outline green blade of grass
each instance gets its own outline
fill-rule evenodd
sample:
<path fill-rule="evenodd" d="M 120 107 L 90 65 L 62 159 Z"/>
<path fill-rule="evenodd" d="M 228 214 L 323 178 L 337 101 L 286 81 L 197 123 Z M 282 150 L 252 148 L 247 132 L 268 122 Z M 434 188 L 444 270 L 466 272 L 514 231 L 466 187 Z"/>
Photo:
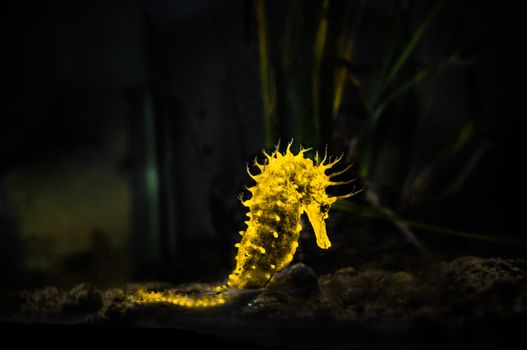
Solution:
<path fill-rule="evenodd" d="M 460 191 L 463 187 L 480 162 L 483 157 L 490 147 L 490 143 L 484 143 L 471 157 L 459 174 L 453 182 L 439 197 L 441 199 L 445 198 Z"/>
<path fill-rule="evenodd" d="M 346 4 L 342 29 L 337 40 L 337 59 L 340 61 L 351 62 L 354 45 L 354 41 L 351 35 L 350 28 L 352 3 L 351 1 Z M 342 64 L 336 67 L 335 72 L 334 96 L 333 101 L 332 110 L 333 120 L 337 119 L 345 89 L 346 83 L 348 80 L 348 68 Z"/>
<path fill-rule="evenodd" d="M 226 74 L 230 98 L 233 110 L 232 115 L 238 138 L 240 147 L 240 152 L 245 160 L 249 155 L 245 135 L 245 122 L 241 108 L 238 94 L 236 90 L 234 78 L 233 60 L 224 37 L 222 27 L 212 0 L 209 3 L 209 7 L 212 25 L 215 30 L 217 42 L 223 57 L 223 61 L 225 65 Z"/>
<path fill-rule="evenodd" d="M 389 75 L 384 83 L 386 87 L 396 78 L 399 73 L 401 69 L 409 59 L 423 38 L 425 33 L 428 29 L 435 18 L 443 6 L 446 1 L 438 1 L 432 11 L 427 17 L 419 26 L 410 39 L 407 45 L 403 49 L 401 53 L 392 68 Z"/>
<path fill-rule="evenodd" d="M 257 20 L 258 44 L 260 78 L 261 87 L 263 112 L 264 136 L 264 144 L 266 149 L 271 149 L 275 142 L 274 132 L 275 110 L 273 99 L 274 95 L 273 90 L 273 86 L 271 80 L 271 70 L 268 43 L 268 35 L 265 5 L 265 0 L 256 0 L 255 4 L 255 8 Z"/>
<path fill-rule="evenodd" d="M 398 98 L 424 81 L 431 73 L 432 69 L 429 68 L 420 70 L 415 76 L 406 82 L 396 89 L 377 106 L 373 112 L 371 116 L 371 122 L 375 125 L 385 109 L 393 102 Z"/>
<path fill-rule="evenodd" d="M 367 123 L 365 137 L 366 137 L 364 150 L 361 157 L 361 176 L 366 179 L 370 177 L 373 165 L 373 160 L 378 142 L 375 136 L 378 124 L 386 108 L 389 104 L 423 80 L 429 73 L 425 71 L 421 71 L 415 76 L 386 97 L 386 91 L 399 75 L 402 69 L 408 62 L 426 32 L 446 2 L 442 0 L 437 2 L 432 11 L 418 27 L 410 38 L 407 44 L 400 50 L 398 49 L 399 37 L 396 35 L 384 58 L 381 70 L 373 86 L 367 107 L 369 113 L 369 117 Z"/>
<path fill-rule="evenodd" d="M 369 94 L 367 109 L 371 112 L 376 106 L 383 93 L 386 84 L 385 83 L 387 73 L 390 65 L 395 56 L 396 51 L 398 43 L 398 38 L 399 37 L 395 36 L 387 51 L 385 55 L 382 63 L 380 72 L 375 77 L 373 85 Z"/>
<path fill-rule="evenodd" d="M 362 217 L 375 220 L 380 220 L 403 224 L 427 232 L 453 236 L 457 237 L 489 242 L 498 244 L 509 245 L 520 247 L 527 247 L 527 241 L 523 240 L 518 240 L 505 237 L 499 237 L 494 235 L 490 235 L 461 231 L 423 223 L 393 215 L 384 214 L 368 206 L 345 200 L 340 200 L 331 207 L 336 210 L 353 214 Z"/>
<path fill-rule="evenodd" d="M 395 38 L 385 56 L 380 74 L 379 75 L 370 99 L 369 110 L 372 112 L 378 109 L 378 105 L 388 87 L 397 77 L 402 69 L 409 60 L 423 38 L 426 32 L 444 5 L 445 0 L 436 2 L 436 5 L 431 12 L 415 31 L 406 45 L 402 49 L 396 59 L 393 62 L 399 41 L 397 35 Z M 381 116 L 379 115 L 377 119 Z"/>
<path fill-rule="evenodd" d="M 316 34 L 314 48 L 315 70 L 317 73 L 320 68 L 320 63 L 321 63 L 324 52 L 326 41 L 328 26 L 328 14 L 329 0 L 324 0 L 322 4 L 322 11 L 321 16 Z"/>
<path fill-rule="evenodd" d="M 324 53 L 326 46 L 328 27 L 328 14 L 329 0 L 323 0 L 321 15 L 315 37 L 315 41 L 313 50 L 314 60 L 314 69 L 312 91 L 312 95 L 314 106 L 314 125 L 312 126 L 316 132 L 314 136 L 313 145 L 318 148 L 320 136 L 320 125 L 321 121 L 320 114 L 320 108 L 321 98 L 320 94 L 321 86 L 321 69 Z"/>
<path fill-rule="evenodd" d="M 145 19 L 147 30 L 152 39 L 154 50 L 160 61 L 160 67 L 167 85 L 170 96 L 175 106 L 175 110 L 179 117 L 180 127 L 184 130 L 183 134 L 186 136 L 195 159 L 200 163 L 203 157 L 198 137 L 194 130 L 191 119 L 186 108 L 182 98 L 180 86 L 170 62 L 170 56 L 167 49 L 169 45 L 165 43 L 162 37 L 159 33 L 152 17 L 150 14 L 146 14 Z"/>
<path fill-rule="evenodd" d="M 315 108 L 316 104 L 313 94 L 313 87 L 315 74 L 314 43 L 316 35 L 316 29 L 314 29 L 314 21 L 308 17 L 312 10 L 307 2 L 300 0 L 290 0 L 284 30 L 281 58 L 283 78 L 281 84 L 284 104 L 281 111 L 287 116 L 289 132 L 293 133 L 297 142 L 316 147 L 320 128 Z"/>
<path fill-rule="evenodd" d="M 424 196 L 430 184 L 438 177 L 441 172 L 470 140 L 471 140 L 474 135 L 474 122 L 470 121 L 467 121 L 459 132 L 454 143 L 448 145 L 437 157 L 436 157 L 432 163 L 428 165 L 422 170 L 409 187 L 405 189 L 402 196 L 404 201 L 413 206 L 418 204 Z"/>

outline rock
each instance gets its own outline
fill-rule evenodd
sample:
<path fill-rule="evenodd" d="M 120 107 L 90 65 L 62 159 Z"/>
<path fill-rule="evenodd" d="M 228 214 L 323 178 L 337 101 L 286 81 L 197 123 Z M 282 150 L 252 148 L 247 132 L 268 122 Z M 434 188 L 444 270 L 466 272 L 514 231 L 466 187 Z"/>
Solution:
<path fill-rule="evenodd" d="M 266 291 L 272 291 L 281 290 L 291 294 L 307 296 L 318 291 L 317 277 L 313 269 L 301 263 L 297 263 L 275 274 L 271 279 L 266 287 Z"/>
<path fill-rule="evenodd" d="M 429 321 L 461 325 L 486 319 L 508 319 L 527 313 L 527 268 L 524 260 L 495 258 L 463 257 L 433 265 L 423 265 L 422 269 L 413 272 L 405 270 L 391 271 L 380 268 L 365 268 L 345 267 L 319 277 L 311 268 L 303 264 L 296 264 L 275 275 L 264 289 L 232 291 L 234 299 L 228 307 L 193 310 L 185 310 L 160 303 L 146 306 L 133 303 L 128 296 L 138 288 L 146 285 L 131 285 L 105 291 L 88 284 L 81 284 L 70 290 L 48 287 L 38 290 L 5 294 L 5 303 L 10 308 L 4 308 L 0 319 L 27 322 L 58 322 L 94 324 L 123 325 L 150 324 L 161 326 L 174 325 L 214 325 L 216 321 L 226 325 L 228 320 L 243 325 L 264 320 L 280 320 L 287 323 L 292 320 L 308 324 L 314 320 L 332 325 L 367 324 L 384 321 L 405 322 L 425 319 Z M 177 288 L 190 294 L 210 291 L 211 285 L 192 283 Z M 172 286 L 149 282 L 149 288 L 167 289 Z"/>
<path fill-rule="evenodd" d="M 102 293 L 93 286 L 88 284 L 79 284 L 68 292 L 62 306 L 64 315 L 73 318 L 82 318 L 98 312 L 101 308 L 103 304 L 102 297 Z"/>
<path fill-rule="evenodd" d="M 435 286 L 442 289 L 441 298 L 441 303 L 436 309 L 444 308 L 446 314 L 442 317 L 462 317 L 472 319 L 493 318 L 506 318 L 516 313 L 527 311 L 527 266 L 524 260 L 518 259 L 486 258 L 474 257 L 459 257 L 447 263 L 441 263 L 436 268 L 440 280 L 436 281 Z"/>
<path fill-rule="evenodd" d="M 484 258 L 468 256 L 455 259 L 450 262 L 440 264 L 440 272 L 448 281 L 448 285 L 457 287 L 463 292 L 469 295 L 473 295 L 487 291 L 501 284 L 515 284 L 526 278 L 526 269 L 525 262 L 518 259 Z"/>
<path fill-rule="evenodd" d="M 47 287 L 42 289 L 33 291 L 32 292 L 26 291 L 20 293 L 21 313 L 20 318 L 29 320 L 30 321 L 45 321 L 60 313 L 62 309 L 62 305 L 64 301 L 64 294 L 56 287 Z"/>
<path fill-rule="evenodd" d="M 298 263 L 287 268 L 273 276 L 266 287 L 261 293 L 252 300 L 244 310 L 247 314 L 264 314 L 276 316 L 284 318 L 312 317 L 318 307 L 318 291 L 317 278 L 315 272 L 309 267 L 301 263 Z"/>
<path fill-rule="evenodd" d="M 420 300 L 418 284 L 414 276 L 406 272 L 393 272 L 378 270 L 370 270 L 359 272 L 349 267 L 338 270 L 335 274 L 321 276 L 319 280 L 320 298 L 322 305 L 337 319 L 341 321 L 347 321 L 360 319 L 391 318 L 397 318 L 404 319 Z"/>
<path fill-rule="evenodd" d="M 320 300 L 324 308 L 330 312 L 339 321 L 398 319 L 396 320 L 411 320 L 421 317 L 438 320 L 445 319 L 456 321 L 479 319 L 486 317 L 508 317 L 514 313 L 526 311 L 527 283 L 525 261 L 516 259 L 463 257 L 424 268 L 424 272 L 417 275 L 404 271 L 395 272 L 378 269 L 369 269 L 358 271 L 351 267 L 339 269 L 334 273 L 319 277 Z"/>

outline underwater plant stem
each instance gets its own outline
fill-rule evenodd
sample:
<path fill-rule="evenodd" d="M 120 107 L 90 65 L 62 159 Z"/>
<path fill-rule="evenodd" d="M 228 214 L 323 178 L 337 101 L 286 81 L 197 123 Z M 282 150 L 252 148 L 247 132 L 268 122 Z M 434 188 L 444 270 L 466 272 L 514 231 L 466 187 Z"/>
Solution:
<path fill-rule="evenodd" d="M 418 72 L 417 75 L 402 85 L 397 89 L 392 89 L 393 84 L 399 76 L 402 70 L 407 64 L 431 25 L 445 4 L 445 0 L 439 0 L 425 19 L 420 24 L 413 33 L 407 43 L 399 50 L 400 37 L 396 36 L 390 46 L 384 58 L 381 70 L 373 86 L 367 106 L 368 113 L 367 130 L 365 137 L 367 138 L 364 152 L 362 158 L 361 174 L 364 178 L 369 179 L 372 173 L 373 159 L 376 153 L 377 142 L 375 137 L 378 127 L 379 122 L 388 104 L 392 103 L 395 99 L 424 80 L 429 73 L 427 69 Z M 395 92 L 390 93 L 390 89 Z"/>
<path fill-rule="evenodd" d="M 426 19 L 421 23 L 412 36 L 410 40 L 403 50 L 401 54 L 393 66 L 388 76 L 385 81 L 385 86 L 388 86 L 396 77 L 403 66 L 409 59 L 411 55 L 415 50 L 426 32 L 437 15 L 442 8 L 446 1 L 438 1 L 436 5 Z"/>
<path fill-rule="evenodd" d="M 249 154 L 245 137 L 245 120 L 244 120 L 234 80 L 233 60 L 232 59 L 227 45 L 225 41 L 219 18 L 214 8 L 214 4 L 211 0 L 209 4 L 212 24 L 215 29 L 216 35 L 220 50 L 222 53 L 225 65 L 227 81 L 233 110 L 233 121 L 237 132 L 240 145 L 240 151 L 243 158 L 247 158 Z"/>
<path fill-rule="evenodd" d="M 384 220 L 392 222 L 402 223 L 410 227 L 419 229 L 425 232 L 429 232 L 476 240 L 512 246 L 518 247 L 527 248 L 527 241 L 507 238 L 503 237 L 499 237 L 492 235 L 481 234 L 446 228 L 419 222 L 409 219 L 403 218 L 395 214 L 383 213 L 373 207 L 354 203 L 346 200 L 342 200 L 335 203 L 332 208 L 335 210 L 346 212 L 362 217 L 375 220 Z"/>
<path fill-rule="evenodd" d="M 275 141 L 274 140 L 274 132 L 273 128 L 274 112 L 273 95 L 271 89 L 271 82 L 268 46 L 268 36 L 264 0 L 256 0 L 255 5 L 258 31 L 258 45 L 259 59 L 260 79 L 262 94 L 263 120 L 264 128 L 264 144 L 266 149 L 271 149 Z"/>
<path fill-rule="evenodd" d="M 439 197 L 441 199 L 448 197 L 448 196 L 458 192 L 462 189 L 464 184 L 473 172 L 484 156 L 491 147 L 489 142 L 484 142 L 479 148 L 471 157 L 454 181 Z"/>
<path fill-rule="evenodd" d="M 337 42 L 337 62 L 340 64 L 335 68 L 334 91 L 332 110 L 333 120 L 338 119 L 340 109 L 346 86 L 349 81 L 356 88 L 359 94 L 359 99 L 363 106 L 367 107 L 367 100 L 363 84 L 352 68 L 352 61 L 357 45 L 356 39 L 358 29 L 361 24 L 366 4 L 369 0 L 360 0 L 352 20 L 351 17 L 353 2 L 351 1 L 347 2 L 344 15 L 344 23 Z"/>
<path fill-rule="evenodd" d="M 199 162 L 202 158 L 202 153 L 198 143 L 198 139 L 196 135 L 181 95 L 181 90 L 170 62 L 169 54 L 166 48 L 168 47 L 162 39 L 158 32 L 151 14 L 146 14 L 145 19 L 147 30 L 152 39 L 154 51 L 160 63 L 162 73 L 169 90 L 177 115 L 177 119 L 179 120 L 181 129 L 185 131 L 181 134 L 185 134 L 187 138 L 194 158 Z"/>
<path fill-rule="evenodd" d="M 405 188 L 402 195 L 404 204 L 413 206 L 418 205 L 425 194 L 429 186 L 439 175 L 442 169 L 454 159 L 454 158 L 474 136 L 474 124 L 472 121 L 468 121 L 460 130 L 455 141 L 450 145 L 449 145 L 435 158 L 433 162 L 428 165 L 418 174 L 410 185 Z M 449 192 L 452 188 L 449 187 L 443 195 Z"/>
<path fill-rule="evenodd" d="M 392 222 L 402 233 L 407 240 L 414 245 L 419 252 L 425 256 L 429 256 L 430 252 L 418 238 L 405 222 L 392 220 Z M 365 194 L 365 197 L 370 204 L 382 214 L 389 218 L 395 217 L 395 213 L 390 209 L 382 205 L 379 198 L 378 194 L 371 189 L 371 186 Z"/>
<path fill-rule="evenodd" d="M 348 72 L 348 68 L 345 66 L 340 66 L 336 68 L 335 75 L 335 89 L 332 108 L 333 119 L 336 120 L 341 106 L 347 81 L 352 81 L 353 85 L 360 86 L 361 82 L 350 72 Z M 349 61 L 351 61 L 354 44 L 354 40 L 350 40 L 343 52 L 338 59 Z"/>
<path fill-rule="evenodd" d="M 148 239 L 146 242 L 142 242 L 143 249 L 147 250 L 150 259 L 154 260 L 161 254 L 160 250 L 161 246 L 158 244 L 160 240 L 159 233 L 160 229 L 159 214 L 159 191 L 160 187 L 159 182 L 159 177 L 158 160 L 156 154 L 156 145 L 155 122 L 153 113 L 154 109 L 151 94 L 145 94 L 144 109 L 145 118 L 143 128 L 145 139 L 145 166 L 144 175 L 146 188 L 145 197 L 148 203 L 147 207 L 148 211 L 146 215 L 147 219 Z"/>
<path fill-rule="evenodd" d="M 319 114 L 317 110 L 319 103 L 317 102 L 321 95 L 317 92 L 315 79 L 317 75 L 315 63 L 315 39 L 317 34 L 318 22 L 309 20 L 308 12 L 311 5 L 307 6 L 307 2 L 300 0 L 290 0 L 288 4 L 287 15 L 283 31 L 283 44 L 277 47 L 281 57 L 276 71 L 277 81 L 281 100 L 278 100 L 277 113 L 289 120 L 280 121 L 289 128 L 288 132 L 294 134 L 297 141 L 318 148 L 319 144 L 320 127 Z M 321 5 L 317 3 L 317 7 Z"/>
<path fill-rule="evenodd" d="M 328 14 L 329 0 L 324 0 L 322 4 L 322 11 L 316 34 L 314 46 L 314 71 L 312 91 L 314 106 L 314 125 L 312 126 L 315 132 L 313 144 L 317 146 L 319 145 L 321 116 L 320 105 L 320 101 L 321 97 L 320 93 L 321 89 L 321 69 L 324 53 L 326 46 L 328 27 Z"/>

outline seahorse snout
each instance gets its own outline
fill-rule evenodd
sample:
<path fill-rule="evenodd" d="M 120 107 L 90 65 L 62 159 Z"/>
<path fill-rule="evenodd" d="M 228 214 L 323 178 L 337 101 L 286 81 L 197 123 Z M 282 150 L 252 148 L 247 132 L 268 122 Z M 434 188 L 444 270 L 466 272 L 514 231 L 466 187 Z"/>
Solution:
<path fill-rule="evenodd" d="M 326 214 L 320 211 L 320 205 L 316 204 L 308 204 L 304 209 L 313 228 L 316 238 L 317 245 L 322 249 L 327 249 L 331 247 L 331 243 L 327 235 L 325 222 L 324 218 Z"/>

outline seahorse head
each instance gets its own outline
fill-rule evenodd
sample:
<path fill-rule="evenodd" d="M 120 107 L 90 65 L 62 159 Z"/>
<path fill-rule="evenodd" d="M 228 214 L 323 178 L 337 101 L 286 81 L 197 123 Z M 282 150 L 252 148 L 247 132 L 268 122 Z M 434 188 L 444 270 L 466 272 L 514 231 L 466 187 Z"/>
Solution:
<path fill-rule="evenodd" d="M 324 250 L 332 246 L 327 234 L 325 221 L 328 217 L 328 213 L 332 205 L 339 199 L 350 197 L 353 193 L 342 196 L 331 196 L 326 193 L 327 187 L 352 182 L 337 182 L 331 181 L 332 177 L 342 174 L 350 168 L 348 167 L 341 171 L 330 174 L 325 173 L 341 160 L 339 156 L 335 160 L 326 162 L 326 154 L 322 160 L 316 155 L 314 161 L 303 154 L 310 150 L 300 147 L 300 151 L 296 155 L 291 150 L 292 140 L 288 145 L 285 153 L 279 153 L 279 145 L 271 155 L 264 152 L 267 159 L 265 164 L 255 163 L 263 173 L 255 177 L 265 176 L 269 180 L 264 182 L 269 185 L 270 191 L 274 191 L 274 188 L 280 188 L 280 192 L 287 193 L 287 204 L 298 209 L 300 215 L 306 213 L 309 221 L 315 233 L 317 245 Z"/>

